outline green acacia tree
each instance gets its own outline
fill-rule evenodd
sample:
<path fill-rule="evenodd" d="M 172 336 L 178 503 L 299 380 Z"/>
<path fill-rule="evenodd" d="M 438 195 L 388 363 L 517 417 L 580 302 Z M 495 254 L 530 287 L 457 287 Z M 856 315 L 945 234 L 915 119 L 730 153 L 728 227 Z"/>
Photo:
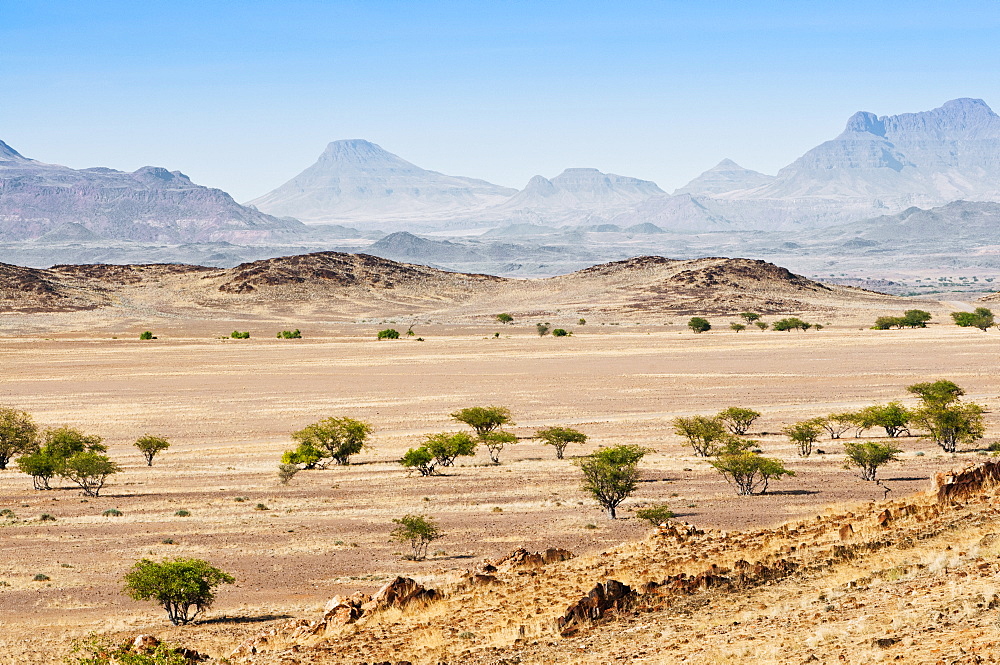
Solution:
<path fill-rule="evenodd" d="M 103 487 L 103 479 L 121 469 L 102 454 L 108 450 L 99 436 L 85 434 L 78 429 L 70 427 L 60 427 L 46 430 L 42 435 L 42 445 L 32 453 L 20 457 L 17 461 L 19 470 L 31 476 L 35 489 L 51 489 L 50 482 L 53 477 L 64 477 L 79 484 L 80 472 L 88 470 L 95 471 L 106 470 L 100 483 Z M 79 459 L 71 469 L 66 464 L 76 456 L 86 453 L 97 455 Z M 93 481 L 86 476 L 85 484 L 91 485 Z M 88 487 L 83 487 L 86 494 Z M 102 460 L 100 465 L 98 459 Z"/>
<path fill-rule="evenodd" d="M 889 438 L 895 438 L 905 434 L 909 434 L 908 425 L 912 418 L 912 413 L 897 400 L 884 405 L 874 405 L 863 409 L 859 419 L 868 427 L 882 427 Z"/>
<path fill-rule="evenodd" d="M 766 494 L 769 483 L 773 480 L 779 480 L 786 476 L 795 476 L 794 471 L 786 469 L 781 461 L 777 459 L 764 457 L 752 451 L 743 451 L 723 454 L 709 463 L 721 473 L 726 480 L 737 488 L 738 495 Z"/>
<path fill-rule="evenodd" d="M 701 333 L 711 329 L 711 325 L 709 321 L 702 317 L 692 317 L 688 322 L 688 327 L 695 333 Z"/>
<path fill-rule="evenodd" d="M 747 311 L 739 314 L 740 317 L 749 325 L 761 319 L 761 315 L 754 312 Z"/>
<path fill-rule="evenodd" d="M 233 584 L 236 578 L 200 559 L 179 559 L 160 562 L 143 559 L 137 562 L 124 578 L 124 593 L 135 600 L 154 600 L 164 607 L 171 622 L 175 625 L 188 624 L 202 612 L 211 606 L 215 598 L 214 589 L 221 584 Z"/>
<path fill-rule="evenodd" d="M 85 451 L 74 454 L 63 461 L 59 472 L 61 476 L 80 486 L 86 496 L 97 497 L 106 482 L 107 478 L 122 471 L 121 467 L 105 455 L 95 452 Z"/>
<path fill-rule="evenodd" d="M 399 462 L 403 467 L 411 470 L 415 469 L 419 472 L 421 476 L 429 476 L 434 474 L 438 462 L 433 453 L 425 446 L 419 446 L 421 447 L 408 449 Z"/>
<path fill-rule="evenodd" d="M 846 467 L 854 466 L 860 470 L 860 477 L 864 480 L 874 481 L 878 468 L 892 461 L 897 461 L 902 450 L 893 444 L 882 444 L 874 442 L 848 442 L 843 445 L 846 457 Z"/>
<path fill-rule="evenodd" d="M 144 435 L 136 440 L 134 446 L 140 450 L 147 462 L 147 466 L 152 466 L 153 459 L 156 455 L 170 447 L 169 441 L 165 438 L 148 435 Z"/>
<path fill-rule="evenodd" d="M 546 445 L 552 445 L 555 449 L 557 459 L 563 459 L 565 450 L 570 443 L 585 443 L 587 440 L 587 435 L 573 428 L 555 426 L 542 429 L 536 431 L 534 438 L 541 440 Z"/>
<path fill-rule="evenodd" d="M 985 433 L 985 425 L 984 420 L 985 408 L 979 404 L 962 402 L 961 397 L 965 395 L 965 390 L 949 380 L 939 380 L 934 382 L 924 382 L 911 385 L 906 389 L 921 399 L 923 406 L 912 413 L 912 421 L 929 432 L 929 437 L 939 445 L 946 452 L 955 453 L 960 443 L 971 444 L 983 437 Z"/>
<path fill-rule="evenodd" d="M 677 417 L 672 422 L 675 434 L 685 437 L 697 456 L 706 457 L 716 454 L 718 446 L 727 439 L 728 435 L 726 424 L 724 420 L 717 416 L 713 417 L 697 415 L 690 417 Z"/>
<path fill-rule="evenodd" d="M 812 327 L 812 324 L 808 323 L 797 317 L 787 317 L 774 322 L 771 326 L 772 329 L 776 331 L 785 331 L 796 330 L 805 331 Z"/>
<path fill-rule="evenodd" d="M 635 491 L 638 483 L 638 463 L 650 451 L 637 445 L 622 445 L 614 447 L 601 449 L 574 462 L 584 474 L 583 488 L 608 514 L 611 519 L 616 519 L 618 506 Z"/>
<path fill-rule="evenodd" d="M 754 421 L 760 417 L 761 413 L 749 408 L 737 407 L 730 407 L 719 412 L 716 417 L 724 422 L 730 431 L 735 435 L 744 435 L 752 425 Z"/>
<path fill-rule="evenodd" d="M 853 412 L 841 412 L 830 414 L 824 417 L 815 419 L 818 424 L 829 433 L 831 439 L 840 439 L 841 436 L 855 426 L 857 419 L 857 414 Z"/>
<path fill-rule="evenodd" d="M 491 459 L 494 464 L 500 464 L 499 457 L 505 446 L 517 443 L 517 436 L 510 432 L 495 430 L 482 436 L 480 440 L 487 449 Z"/>
<path fill-rule="evenodd" d="M 959 327 L 975 327 L 984 331 L 995 325 L 994 316 L 991 310 L 985 307 L 978 307 L 972 313 L 966 312 L 955 312 L 951 314 L 954 321 Z"/>
<path fill-rule="evenodd" d="M 344 417 L 340 418 L 330 417 L 307 426 L 301 430 L 292 433 L 292 438 L 302 444 L 306 444 L 313 449 L 324 451 L 324 457 L 331 457 L 335 463 L 341 465 L 348 465 L 352 456 L 367 448 L 367 441 L 373 429 L 370 424 L 350 418 Z"/>
<path fill-rule="evenodd" d="M 496 315 L 495 319 L 502 324 L 506 325 L 510 324 L 514 321 L 514 317 L 508 313 L 501 313 Z"/>
<path fill-rule="evenodd" d="M 807 457 L 811 454 L 814 445 L 819 439 L 822 429 L 819 423 L 816 419 L 812 419 L 785 426 L 782 431 L 798 447 L 800 456 Z"/>
<path fill-rule="evenodd" d="M 6 469 L 8 464 L 14 457 L 31 453 L 38 449 L 38 428 L 31 417 L 27 412 L 7 407 L 0 407 L 0 470 Z"/>
<path fill-rule="evenodd" d="M 485 435 L 506 425 L 515 425 L 510 411 L 507 407 L 491 406 L 484 407 L 467 407 L 454 412 L 450 415 L 453 419 L 469 426 L 475 431 L 477 436 L 481 438 Z"/>
<path fill-rule="evenodd" d="M 430 543 L 442 537 L 443 534 L 433 519 L 422 515 L 407 514 L 401 518 L 391 520 L 397 526 L 390 534 L 393 541 L 411 544 L 412 554 L 409 558 L 415 561 L 420 561 L 426 558 L 428 547 Z"/>
<path fill-rule="evenodd" d="M 426 440 L 423 446 L 434 457 L 436 465 L 445 466 L 452 466 L 458 456 L 475 456 L 477 443 L 467 432 L 443 432 L 441 433 L 427 435 Z"/>

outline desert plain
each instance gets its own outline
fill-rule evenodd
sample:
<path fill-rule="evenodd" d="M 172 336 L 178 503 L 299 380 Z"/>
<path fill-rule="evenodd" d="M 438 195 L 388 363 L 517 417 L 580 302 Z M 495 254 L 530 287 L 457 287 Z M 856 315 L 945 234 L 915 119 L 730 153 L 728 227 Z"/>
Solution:
<path fill-rule="evenodd" d="M 433 585 L 514 550 L 559 547 L 576 553 L 579 562 L 650 539 L 651 527 L 632 516 L 637 507 L 667 503 L 681 521 L 710 532 L 752 530 L 815 517 L 834 507 L 854 509 L 928 490 L 935 474 L 984 459 L 982 449 L 947 456 L 931 441 L 915 436 L 898 439 L 902 459 L 879 472 L 888 492 L 845 468 L 841 442 L 822 439 L 817 454 L 802 459 L 779 429 L 794 421 L 894 400 L 913 404 L 905 386 L 924 380 L 952 379 L 989 410 L 984 448 L 998 436 L 996 362 L 1000 333 L 956 328 L 941 315 L 950 305 L 928 302 L 938 316 L 926 330 L 869 330 L 872 308 L 823 312 L 824 330 L 732 333 L 721 315 L 714 330 L 696 336 L 685 327 L 686 316 L 669 316 L 659 323 L 590 321 L 565 338 L 538 337 L 533 322 L 428 323 L 417 318 L 335 323 L 315 314 L 295 319 L 303 340 L 274 339 L 286 318 L 255 316 L 181 317 L 83 313 L 7 314 L 0 344 L 0 403 L 29 411 L 42 426 L 70 425 L 104 437 L 111 457 L 125 467 L 95 499 L 61 483 L 53 491 L 34 491 L 29 477 L 11 469 L 0 472 L 0 505 L 18 516 L 0 523 L 0 602 L 3 618 L 0 645 L 3 663 L 59 663 L 75 640 L 95 631 L 125 637 L 151 633 L 222 660 L 243 640 L 289 618 L 317 618 L 331 596 L 372 591 L 399 574 Z M 419 648 L 396 635 L 393 656 L 382 657 L 368 637 L 349 654 L 300 661 L 288 653 L 260 662 L 367 662 L 366 647 L 375 662 L 675 662 L 738 662 L 740 649 L 690 653 L 664 635 L 639 649 L 609 638 L 595 645 L 526 652 L 516 660 L 484 659 L 482 649 L 524 644 L 524 633 L 494 630 L 484 643 L 470 608 L 469 626 L 420 633 Z M 717 412 L 728 406 L 748 406 L 763 413 L 750 432 L 767 455 L 781 458 L 796 473 L 761 496 L 741 497 L 673 432 L 673 417 Z M 203 557 L 237 577 L 236 585 L 220 587 L 215 605 L 194 625 L 172 628 L 161 608 L 122 596 L 122 574 L 143 558 Z M 407 473 L 396 460 L 430 433 L 462 429 L 448 414 L 474 404 L 510 407 L 520 442 L 503 450 L 500 465 L 493 466 L 483 451 L 428 479 Z M 530 437 L 536 428 L 569 425 L 587 433 L 589 442 L 567 449 L 567 459 L 610 445 L 639 444 L 653 451 L 642 461 L 640 487 L 612 521 L 581 491 L 579 469 Z M 373 424 L 372 445 L 347 466 L 301 472 L 286 485 L 278 483 L 276 467 L 293 431 L 327 416 L 350 416 Z M 532 607 L 546 626 L 597 579 L 584 573 L 563 578 L 554 599 L 486 593 L 479 603 L 502 615 L 508 604 Z M 404 561 L 404 546 L 389 540 L 392 520 L 410 512 L 437 519 L 443 533 L 425 562 Z M 131 443 L 145 432 L 169 438 L 172 446 L 149 467 Z M 774 651 L 765 661 L 803 662 L 810 654 L 805 635 L 800 649 Z M 391 324 L 403 331 L 412 322 L 415 336 L 377 342 L 374 332 Z M 232 330 L 250 330 L 249 340 L 222 339 Z M 536 626 L 542 639 L 567 642 Z M 158 339 L 137 340 L 152 325 Z M 120 517 L 101 516 L 110 507 L 124 512 Z"/>

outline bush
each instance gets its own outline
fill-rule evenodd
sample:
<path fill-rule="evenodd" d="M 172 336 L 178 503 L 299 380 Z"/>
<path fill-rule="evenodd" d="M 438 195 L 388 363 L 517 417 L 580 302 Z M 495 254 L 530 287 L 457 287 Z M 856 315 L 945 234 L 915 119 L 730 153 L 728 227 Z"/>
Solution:
<path fill-rule="evenodd" d="M 718 446 L 728 437 L 726 423 L 719 417 L 698 416 L 689 417 L 677 417 L 672 422 L 676 434 L 686 438 L 697 456 L 707 457 L 715 454 Z"/>
<path fill-rule="evenodd" d="M 783 428 L 782 432 L 788 436 L 799 448 L 799 454 L 804 457 L 808 457 L 811 454 L 813 446 L 819 438 L 821 431 L 821 427 L 818 419 L 814 419 L 796 423 Z"/>
<path fill-rule="evenodd" d="M 302 442 L 296 449 L 283 452 L 281 460 L 281 464 L 297 465 L 302 465 L 301 469 L 312 469 L 322 465 L 322 460 L 328 456 L 326 452 L 315 447 L 309 442 Z"/>
<path fill-rule="evenodd" d="M 974 403 L 961 403 L 960 399 L 966 392 L 952 381 L 940 380 L 935 382 L 925 382 L 911 385 L 906 389 L 911 393 L 917 395 L 923 401 L 923 406 L 912 413 L 912 421 L 927 430 L 933 440 L 947 452 L 954 453 L 959 443 L 971 444 L 982 438 L 985 432 L 983 417 L 985 410 L 981 405 Z"/>
<path fill-rule="evenodd" d="M 348 465 L 350 457 L 359 453 L 367 447 L 367 440 L 372 431 L 372 426 L 367 423 L 350 418 L 337 418 L 331 417 L 309 425 L 291 435 L 300 445 L 305 444 L 317 451 L 321 451 L 325 457 L 331 457 L 338 465 Z"/>
<path fill-rule="evenodd" d="M 230 336 L 233 339 L 250 339 L 250 332 L 248 331 L 243 332 L 237 331 L 233 331 Z"/>
<path fill-rule="evenodd" d="M 824 417 L 815 419 L 816 423 L 830 434 L 831 439 L 839 439 L 841 435 L 857 424 L 857 414 L 852 412 L 842 412 L 840 413 L 834 413 Z"/>
<path fill-rule="evenodd" d="M 761 318 L 760 314 L 753 312 L 746 311 L 739 314 L 739 316 L 745 320 L 748 325 L 760 320 Z"/>
<path fill-rule="evenodd" d="M 145 331 L 139 334 L 139 340 L 148 340 L 157 339 L 151 331 Z"/>
<path fill-rule="evenodd" d="M 102 516 L 109 517 L 119 517 L 124 515 L 123 512 L 115 508 L 111 508 L 106 510 L 102 512 Z"/>
<path fill-rule="evenodd" d="M 269 510 L 268 506 L 262 503 L 258 503 L 254 506 L 254 510 L 259 511 L 265 511 Z"/>
<path fill-rule="evenodd" d="M 514 321 L 514 317 L 508 313 L 501 313 L 496 315 L 495 319 L 499 322 L 506 325 L 511 323 Z"/>
<path fill-rule="evenodd" d="M 129 642 L 117 643 L 110 638 L 92 635 L 81 642 L 77 642 L 66 662 L 70 665 L 190 665 L 191 661 L 186 657 L 184 649 L 162 642 L 148 648 L 137 648 Z"/>
<path fill-rule="evenodd" d="M 557 459 L 563 459 L 566 447 L 571 443 L 585 443 L 587 439 L 587 435 L 577 430 L 571 428 L 558 426 L 537 430 L 533 438 L 542 440 L 543 444 L 547 445 L 551 445 L 555 448 Z"/>
<path fill-rule="evenodd" d="M 653 526 L 658 526 L 665 523 L 670 519 L 675 518 L 675 513 L 669 509 L 666 505 L 659 505 L 641 509 L 636 511 L 636 517 L 648 522 Z"/>
<path fill-rule="evenodd" d="M 97 496 L 107 476 L 120 472 L 120 467 L 102 454 L 108 450 L 99 436 L 83 434 L 80 430 L 68 427 L 61 427 L 46 430 L 43 435 L 43 445 L 31 454 L 21 456 L 17 462 L 19 469 L 32 477 L 35 489 L 50 489 L 49 481 L 56 476 L 64 477 L 81 486 L 88 495 Z"/>
<path fill-rule="evenodd" d="M 453 419 L 472 427 L 480 438 L 504 425 L 515 425 L 508 407 L 488 406 L 486 407 L 470 407 L 464 408 L 450 414 Z"/>
<path fill-rule="evenodd" d="M 152 466 L 154 456 L 170 447 L 169 443 L 165 438 L 148 435 L 144 435 L 135 441 L 134 446 L 140 450 L 147 462 L 147 466 Z"/>
<path fill-rule="evenodd" d="M 980 307 L 975 309 L 973 313 L 965 312 L 955 312 L 951 314 L 954 321 L 959 327 L 975 327 L 984 331 L 995 325 L 994 320 L 994 315 L 990 309 L 984 307 Z"/>
<path fill-rule="evenodd" d="M 555 337 L 561 337 L 570 336 L 573 334 L 565 329 L 557 328 L 552 331 L 552 335 Z"/>
<path fill-rule="evenodd" d="M 874 405 L 861 410 L 857 417 L 858 421 L 863 423 L 866 429 L 872 427 L 882 427 L 889 438 L 894 438 L 903 434 L 910 434 L 907 426 L 913 415 L 898 400 L 884 405 Z"/>
<path fill-rule="evenodd" d="M 875 480 L 877 469 L 891 461 L 897 461 L 901 449 L 892 444 L 881 444 L 873 442 L 849 442 L 844 445 L 845 453 L 847 457 L 846 465 L 859 467 L 861 479 L 871 481 Z"/>
<path fill-rule="evenodd" d="M 517 437 L 513 433 L 497 430 L 483 435 L 480 439 L 488 451 L 492 462 L 499 465 L 499 456 L 506 444 L 517 444 Z"/>
<path fill-rule="evenodd" d="M 174 515 L 180 517 L 188 517 L 191 515 L 190 511 L 189 511 L 185 509 L 180 509 L 175 512 Z"/>
<path fill-rule="evenodd" d="M 158 563 L 147 559 L 141 559 L 124 578 L 124 593 L 135 600 L 154 600 L 164 607 L 171 622 L 175 625 L 187 624 L 212 605 L 214 598 L 214 588 L 221 584 L 231 584 L 236 581 L 232 576 L 200 559 L 177 559 Z"/>
<path fill-rule="evenodd" d="M 586 323 L 587 323 L 585 318 L 580 318 L 578 321 L 578 325 L 582 325 L 580 326 L 586 325 Z"/>
<path fill-rule="evenodd" d="M 794 472 L 786 469 L 781 461 L 773 458 L 766 458 L 754 452 L 742 452 L 722 455 L 710 463 L 715 468 L 724 476 L 726 480 L 737 488 L 738 495 L 766 494 L 770 480 L 779 480 L 785 476 L 795 476 Z"/>
<path fill-rule="evenodd" d="M 11 459 L 17 456 L 32 453 L 38 449 L 38 429 L 31 416 L 26 412 L 6 407 L 0 407 L 0 470 L 5 470 Z"/>
<path fill-rule="evenodd" d="M 426 446 L 420 446 L 422 447 L 409 449 L 398 462 L 405 468 L 418 470 L 422 476 L 429 476 L 434 474 L 437 463 L 437 459 Z"/>
<path fill-rule="evenodd" d="M 695 333 L 701 333 L 711 329 L 711 325 L 709 321 L 702 317 L 692 317 L 687 324 L 690 329 Z"/>
<path fill-rule="evenodd" d="M 408 514 L 400 518 L 391 521 L 398 526 L 389 534 L 394 542 L 409 542 L 412 549 L 411 559 L 417 561 L 425 559 L 428 547 L 430 543 L 444 536 L 432 519 L 422 515 L 414 515 Z"/>
<path fill-rule="evenodd" d="M 0 517 L 12 520 L 16 520 L 16 515 L 12 509 L 4 509 L 0 510 Z"/>
<path fill-rule="evenodd" d="M 400 339 L 400 333 L 396 330 L 391 328 L 382 330 L 377 333 L 377 340 L 388 339 Z"/>
<path fill-rule="evenodd" d="M 34 574 L 33 581 L 49 581 L 51 578 L 45 574 L 39 573 L 35 575 Z"/>
<path fill-rule="evenodd" d="M 75 453 L 63 462 L 60 472 L 61 476 L 80 486 L 86 496 L 97 497 L 109 476 L 121 472 L 121 467 L 106 456 L 96 452 L 87 452 Z"/>
<path fill-rule="evenodd" d="M 748 431 L 754 421 L 762 415 L 758 412 L 752 409 L 737 407 L 730 407 L 718 413 L 716 417 L 724 422 L 731 432 L 736 435 L 743 435 Z"/>
<path fill-rule="evenodd" d="M 296 464 L 290 463 L 281 463 L 278 467 L 278 472 L 279 482 L 284 485 L 287 485 L 300 469 Z"/>
<path fill-rule="evenodd" d="M 476 442 L 467 432 L 455 432 L 453 433 L 441 433 L 428 435 L 423 446 L 434 458 L 436 465 L 445 466 L 452 466 L 457 456 L 474 456 L 477 448 Z"/>
<path fill-rule="evenodd" d="M 746 325 L 734 322 L 730 324 L 730 329 L 738 333 L 742 331 L 746 330 Z"/>
<path fill-rule="evenodd" d="M 648 450 L 637 445 L 621 445 L 614 447 L 601 449 L 574 462 L 584 474 L 583 489 L 592 496 L 597 503 L 608 512 L 610 518 L 615 520 L 617 507 L 636 490 L 638 479 L 637 463 L 647 454 Z"/>
<path fill-rule="evenodd" d="M 887 330 L 894 327 L 896 328 L 900 328 L 904 327 L 905 323 L 904 319 L 901 317 L 889 316 L 878 316 L 871 328 L 875 330 Z"/>
<path fill-rule="evenodd" d="M 914 310 L 907 310 L 902 317 L 892 316 L 878 316 L 872 329 L 880 330 L 884 330 L 895 327 L 900 329 L 904 327 L 917 328 L 915 327 L 925 328 L 928 321 L 933 317 L 930 313 L 922 310 L 912 309 Z"/>
<path fill-rule="evenodd" d="M 539 336 L 542 337 L 549 333 L 550 328 L 550 324 L 546 323 L 536 323 L 536 331 Z"/>
<path fill-rule="evenodd" d="M 42 522 L 56 521 L 56 519 L 53 515 L 46 513 L 44 513 L 40 515 L 39 520 Z"/>
<path fill-rule="evenodd" d="M 277 333 L 277 339 L 300 339 L 302 336 L 299 330 L 295 329 L 294 331 L 284 330 Z"/>
<path fill-rule="evenodd" d="M 773 330 L 780 331 L 787 331 L 797 329 L 803 331 L 808 330 L 812 325 L 797 317 L 788 317 L 774 322 L 771 326 Z"/>
<path fill-rule="evenodd" d="M 768 324 L 765 322 L 761 320 L 756 320 L 755 322 L 754 320 L 754 325 L 758 327 L 762 332 L 768 329 Z"/>

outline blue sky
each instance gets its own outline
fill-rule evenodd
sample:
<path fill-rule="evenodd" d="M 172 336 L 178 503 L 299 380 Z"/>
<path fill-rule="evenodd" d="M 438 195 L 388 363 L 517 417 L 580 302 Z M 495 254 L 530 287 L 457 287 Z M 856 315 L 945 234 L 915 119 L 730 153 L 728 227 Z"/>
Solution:
<path fill-rule="evenodd" d="M 183 171 L 201 184 L 218 187 L 245 201 L 276 187 L 312 163 L 331 139 L 366 138 L 425 168 L 521 188 L 534 173 L 552 177 L 568 167 L 583 166 L 650 179 L 670 191 L 727 156 L 750 168 L 772 173 L 818 143 L 839 134 L 847 118 L 858 109 L 887 114 L 931 109 L 954 97 L 979 97 L 1000 109 L 1000 2 L 791 2 L 612 2 L 508 1 L 238 2 L 174 0 L 170 3 L 0 0 L 0 138 L 29 157 L 79 168 L 98 165 L 130 170 L 149 164 Z"/>

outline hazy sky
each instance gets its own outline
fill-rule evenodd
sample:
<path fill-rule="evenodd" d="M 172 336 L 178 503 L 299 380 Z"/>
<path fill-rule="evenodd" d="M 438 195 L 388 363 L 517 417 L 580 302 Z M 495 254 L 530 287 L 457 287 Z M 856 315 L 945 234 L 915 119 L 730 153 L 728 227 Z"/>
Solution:
<path fill-rule="evenodd" d="M 839 134 L 846 119 L 858 109 L 887 114 L 930 109 L 956 97 L 979 97 L 1000 109 L 1000 2 L 711 1 L 599 2 L 478 0 L 465 2 L 329 1 L 306 2 L 220 1 L 123 2 L 0 0 L 0 137 L 27 156 L 74 167 L 105 166 L 128 170 L 151 164 L 185 172 L 198 183 L 223 188 L 243 202 L 276 187 L 312 163 L 331 139 L 366 138 L 425 168 L 521 188 L 534 173 L 552 177 L 567 167 L 582 166 L 651 179 L 670 192 L 726 156 L 749 168 L 772 173 L 818 143 Z"/>

